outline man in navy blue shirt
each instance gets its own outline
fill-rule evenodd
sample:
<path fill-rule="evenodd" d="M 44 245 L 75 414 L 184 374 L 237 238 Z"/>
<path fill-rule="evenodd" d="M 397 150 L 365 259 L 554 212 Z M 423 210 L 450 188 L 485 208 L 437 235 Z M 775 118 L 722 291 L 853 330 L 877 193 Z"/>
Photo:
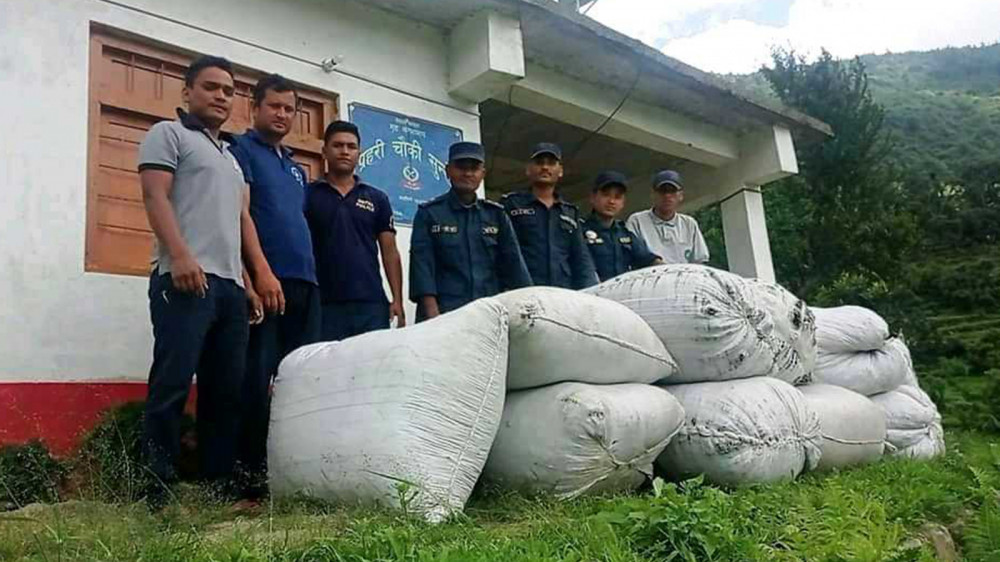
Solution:
<path fill-rule="evenodd" d="M 661 259 L 649 250 L 643 238 L 628 230 L 624 222 L 616 218 L 624 207 L 627 188 L 627 180 L 623 173 L 613 171 L 604 171 L 597 176 L 590 198 L 592 213 L 588 219 L 582 222 L 584 237 L 594 262 L 600 280 L 604 281 L 628 271 L 662 263 Z"/>
<path fill-rule="evenodd" d="M 249 268 L 254 288 L 262 300 L 267 316 L 260 315 L 251 329 L 247 353 L 247 368 L 243 384 L 241 432 L 239 457 L 244 499 L 258 501 L 266 491 L 266 445 L 269 421 L 269 386 L 281 360 L 296 348 L 318 341 L 320 334 L 320 298 L 310 232 L 303 211 L 305 196 L 305 174 L 281 141 L 291 130 L 297 107 L 297 95 L 292 84 L 280 75 L 272 74 L 261 79 L 255 87 L 251 109 L 254 127 L 236 138 L 230 149 L 240 164 L 250 188 L 250 210 L 266 261 Z"/>
<path fill-rule="evenodd" d="M 420 205 L 415 217 L 411 246 L 410 273 L 410 298 L 418 304 L 417 321 L 431 318 L 458 308 L 478 298 L 492 296 L 503 291 L 529 286 L 531 281 L 510 222 L 502 206 L 494 202 L 477 197 L 477 191 L 486 173 L 484 148 L 479 143 L 459 142 L 450 146 L 447 173 L 452 187 L 447 193 Z"/>
<path fill-rule="evenodd" d="M 371 331 L 388 328 L 394 318 L 398 327 L 405 325 L 402 296 L 402 266 L 396 243 L 393 213 L 388 197 L 384 192 L 363 182 L 354 173 L 360 153 L 360 133 L 355 125 L 345 121 L 335 121 L 328 126 L 324 135 L 324 154 L 327 164 L 326 176 L 310 184 L 307 189 L 305 213 L 312 237 L 322 302 L 322 340 L 340 340 Z M 392 296 L 392 303 L 387 302 L 378 263 L 380 253 Z"/>
<path fill-rule="evenodd" d="M 532 186 L 529 191 L 511 193 L 504 196 L 502 203 L 510 218 L 518 238 L 523 256 L 535 286 L 553 286 L 574 289 L 582 289 L 596 284 L 598 280 L 592 259 L 583 239 L 579 223 L 580 213 L 577 207 L 561 198 L 556 188 L 563 175 L 561 148 L 550 143 L 540 143 L 533 150 L 525 172 Z"/>

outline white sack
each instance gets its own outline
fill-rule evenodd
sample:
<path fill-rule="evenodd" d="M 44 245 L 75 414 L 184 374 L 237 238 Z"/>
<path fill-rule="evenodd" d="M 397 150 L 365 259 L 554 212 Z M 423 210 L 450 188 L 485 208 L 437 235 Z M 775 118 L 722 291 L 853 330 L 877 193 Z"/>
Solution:
<path fill-rule="evenodd" d="M 598 384 L 631 383 L 652 383 L 676 374 L 677 365 L 655 333 L 640 317 L 623 305 L 604 299 L 570 290 L 550 287 L 531 287 L 502 294 L 496 298 L 507 307 L 510 314 L 510 347 L 507 386 L 509 390 L 530 388 L 568 381 Z"/>
<path fill-rule="evenodd" d="M 500 427 L 484 471 L 484 478 L 501 485 L 527 492 L 569 498 L 581 495 L 631 490 L 641 485 L 652 472 L 653 463 L 683 422 L 683 410 L 672 395 L 659 387 L 638 384 L 592 385 L 569 382 L 510 393 L 507 398 Z"/>
<path fill-rule="evenodd" d="M 936 406 L 927 394 L 917 386 L 903 385 L 892 391 L 872 396 L 872 401 L 882 409 L 885 415 L 887 430 L 887 439 L 892 448 L 891 454 L 913 458 L 929 459 L 945 453 L 945 444 L 941 418 Z"/>
<path fill-rule="evenodd" d="M 817 384 L 798 387 L 804 396 L 809 407 L 818 414 L 822 435 L 822 455 L 816 469 L 821 470 L 839 468 L 876 461 L 882 456 L 886 438 L 886 422 L 882 409 L 866 397 L 847 389 L 835 386 Z"/>
<path fill-rule="evenodd" d="M 797 338 L 804 338 L 810 347 L 814 336 L 811 325 L 803 323 L 804 317 L 798 318 L 801 326 L 790 333 L 783 333 L 784 320 L 777 322 L 773 316 L 774 305 L 744 279 L 734 274 L 699 265 L 664 265 L 629 272 L 590 288 L 587 292 L 619 302 L 633 310 L 651 326 L 679 365 L 680 372 L 668 381 L 672 383 L 738 379 L 763 375 L 777 377 L 790 382 L 806 382 L 812 369 L 811 358 L 800 356 Z"/>
<path fill-rule="evenodd" d="M 842 306 L 829 308 L 810 307 L 816 318 L 816 340 L 818 348 L 824 353 L 848 353 L 870 351 L 881 349 L 889 337 L 889 327 L 885 320 L 872 310 L 858 306 Z"/>
<path fill-rule="evenodd" d="M 792 348 L 791 352 L 779 351 L 775 356 L 783 362 L 775 366 L 778 372 L 792 369 L 795 377 L 779 375 L 775 377 L 798 384 L 809 381 L 815 366 L 817 349 L 815 334 L 815 317 L 805 302 L 780 285 L 748 277 L 747 282 L 756 295 L 758 304 L 765 310 L 772 320 L 779 345 L 788 345 Z"/>
<path fill-rule="evenodd" d="M 502 415 L 508 343 L 508 315 L 506 309 L 493 299 L 483 299 L 436 319 L 403 329 L 378 331 L 339 342 L 315 344 L 296 350 L 282 362 L 275 382 L 268 450 L 270 488 L 276 496 L 304 495 L 347 503 L 399 505 L 398 484 L 410 482 L 411 507 L 433 522 L 462 509 L 482 470 Z"/>
<path fill-rule="evenodd" d="M 793 478 L 801 472 L 816 467 L 821 455 L 821 430 L 817 414 L 809 408 L 801 392 L 783 381 L 767 377 L 756 377 L 740 380 L 666 386 L 685 409 L 685 424 L 656 461 L 656 467 L 668 477 L 682 479 L 704 474 L 708 482 L 731 485 L 774 481 Z"/>
<path fill-rule="evenodd" d="M 829 353 L 819 352 L 813 377 L 814 382 L 843 387 L 867 396 L 889 391 L 914 379 L 910 354 L 905 342 L 899 338 L 890 338 L 882 348 L 876 351 L 847 353 Z"/>

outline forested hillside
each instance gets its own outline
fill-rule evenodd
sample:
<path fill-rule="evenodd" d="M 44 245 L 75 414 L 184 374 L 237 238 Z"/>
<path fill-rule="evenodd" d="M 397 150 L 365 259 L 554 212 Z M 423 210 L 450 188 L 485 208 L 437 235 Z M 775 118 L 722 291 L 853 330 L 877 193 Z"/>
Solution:
<path fill-rule="evenodd" d="M 862 56 L 861 61 L 865 64 L 874 100 L 886 108 L 886 127 L 892 136 L 894 157 L 901 166 L 925 172 L 946 181 L 960 177 L 964 170 L 982 163 L 1000 161 L 1000 43 L 988 46 L 939 49 L 934 51 Z M 776 98 L 761 72 L 749 75 L 731 75 L 723 77 L 753 96 L 760 98 Z"/>
<path fill-rule="evenodd" d="M 753 97 L 775 99 L 825 120 L 833 127 L 836 137 L 817 147 L 799 146 L 800 175 L 773 184 L 765 190 L 765 203 L 777 275 L 782 283 L 815 305 L 858 304 L 878 309 L 908 339 L 919 371 L 951 424 L 1000 431 L 1000 131 L 1000 44 L 920 52 L 864 56 L 852 61 L 837 61 L 827 54 L 810 62 L 791 52 L 775 52 L 773 68 L 748 75 L 723 77 Z M 718 266 L 725 263 L 718 209 L 699 212 Z"/>

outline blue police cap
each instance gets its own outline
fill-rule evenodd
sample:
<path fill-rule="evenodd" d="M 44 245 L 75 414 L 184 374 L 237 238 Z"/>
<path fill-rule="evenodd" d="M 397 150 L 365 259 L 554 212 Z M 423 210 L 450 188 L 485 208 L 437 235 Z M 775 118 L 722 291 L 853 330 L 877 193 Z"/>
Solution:
<path fill-rule="evenodd" d="M 450 145 L 448 159 L 449 163 L 465 159 L 475 160 L 479 162 L 485 162 L 485 153 L 484 148 L 481 144 L 472 142 L 457 142 Z"/>
<path fill-rule="evenodd" d="M 654 175 L 653 189 L 659 189 L 666 185 L 671 185 L 679 190 L 683 190 L 683 184 L 681 176 L 678 172 L 671 170 L 663 170 Z"/>
<path fill-rule="evenodd" d="M 556 144 L 543 142 L 543 143 L 536 144 L 531 153 L 530 159 L 534 159 L 542 155 L 548 154 L 553 156 L 558 160 L 562 161 L 562 152 L 560 147 Z"/>
<path fill-rule="evenodd" d="M 597 191 L 612 185 L 617 185 L 621 187 L 623 191 L 628 189 L 628 185 L 626 176 L 620 172 L 609 170 L 598 174 L 596 178 L 593 190 Z"/>

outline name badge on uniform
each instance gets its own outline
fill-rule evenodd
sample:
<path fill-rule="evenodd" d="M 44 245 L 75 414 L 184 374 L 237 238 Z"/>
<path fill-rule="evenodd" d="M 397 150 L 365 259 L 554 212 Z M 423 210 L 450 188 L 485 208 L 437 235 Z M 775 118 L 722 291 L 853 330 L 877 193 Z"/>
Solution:
<path fill-rule="evenodd" d="M 586 240 L 588 244 L 603 244 L 603 239 L 599 237 L 599 236 L 595 231 L 591 230 L 587 230 L 584 234 Z"/>
<path fill-rule="evenodd" d="M 521 216 L 534 215 L 536 210 L 529 208 L 519 208 L 517 209 L 512 209 L 509 214 L 513 217 Z"/>
<path fill-rule="evenodd" d="M 619 238 L 619 243 L 624 244 L 630 244 L 632 243 L 632 239 L 630 236 L 627 236 Z"/>
<path fill-rule="evenodd" d="M 449 233 L 453 234 L 457 234 L 459 231 L 458 226 L 452 225 L 444 225 L 436 224 L 431 226 L 430 232 L 433 234 Z"/>
<path fill-rule="evenodd" d="M 356 203 L 357 207 L 370 212 L 375 212 L 375 205 L 370 200 L 364 199 L 358 199 Z"/>
<path fill-rule="evenodd" d="M 500 229 L 496 226 L 486 226 L 484 227 L 483 228 L 483 234 L 486 235 L 494 236 L 498 234 Z"/>

